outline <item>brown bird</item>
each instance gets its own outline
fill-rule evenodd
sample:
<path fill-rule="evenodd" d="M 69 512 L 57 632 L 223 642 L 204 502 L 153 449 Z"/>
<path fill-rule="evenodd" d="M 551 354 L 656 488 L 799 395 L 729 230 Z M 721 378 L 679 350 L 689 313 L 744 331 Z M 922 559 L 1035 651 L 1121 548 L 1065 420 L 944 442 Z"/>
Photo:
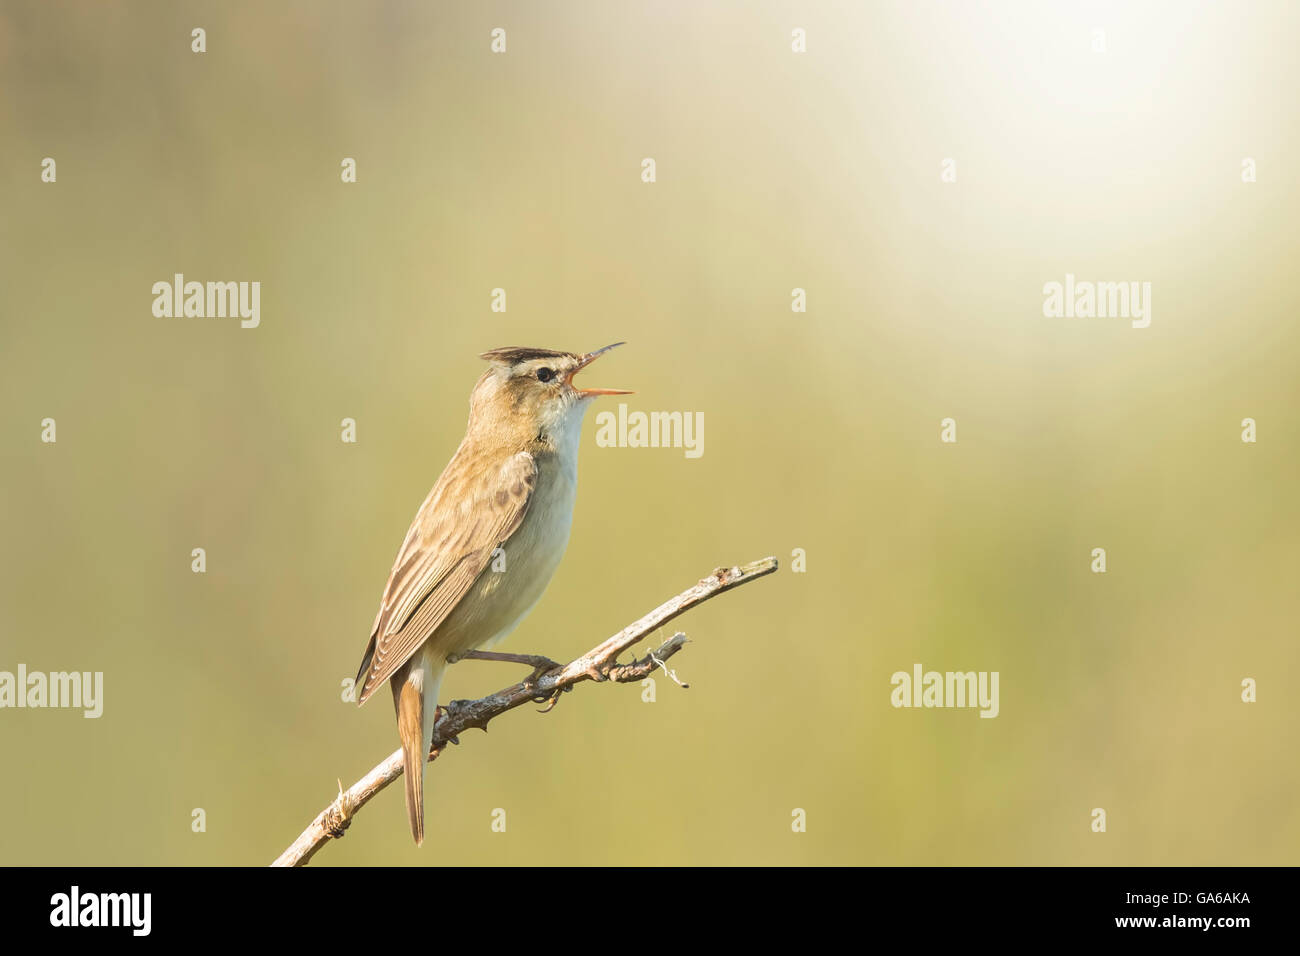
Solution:
<path fill-rule="evenodd" d="M 582 355 L 539 348 L 499 348 L 481 354 L 491 365 L 473 387 L 467 434 L 414 518 L 392 568 L 356 680 L 359 706 L 387 679 L 391 682 L 403 755 L 408 816 L 416 845 L 423 841 L 423 771 L 431 746 L 440 683 L 448 661 L 499 642 L 517 626 L 542 595 L 561 559 L 569 536 L 576 489 L 578 448 L 582 418 L 593 396 L 629 393 L 614 389 L 580 389 L 572 383 L 576 373 L 615 345 Z M 499 659 L 535 662 L 524 655 L 495 655 Z"/>

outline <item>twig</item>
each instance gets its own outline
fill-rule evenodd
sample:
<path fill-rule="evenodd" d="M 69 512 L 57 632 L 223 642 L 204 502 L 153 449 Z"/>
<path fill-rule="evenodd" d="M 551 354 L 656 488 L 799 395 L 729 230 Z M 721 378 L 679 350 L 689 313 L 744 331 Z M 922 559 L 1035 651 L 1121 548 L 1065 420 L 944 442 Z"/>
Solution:
<path fill-rule="evenodd" d="M 448 742 L 457 743 L 459 734 L 470 727 L 486 730 L 489 720 L 529 702 L 549 701 L 548 710 L 563 692 L 584 681 L 636 682 L 646 677 L 684 646 L 687 637 L 679 632 L 646 657 L 627 664 L 616 663 L 618 655 L 691 608 L 715 596 L 778 570 L 778 561 L 771 557 L 737 567 L 721 568 L 570 663 L 541 675 L 534 683 L 518 683 L 475 701 L 451 701 L 435 725 L 429 761 L 435 760 Z M 394 752 L 345 791 L 341 786 L 339 794 L 274 862 L 272 866 L 302 866 L 332 838 L 342 838 L 356 812 L 403 773 L 401 749 Z"/>

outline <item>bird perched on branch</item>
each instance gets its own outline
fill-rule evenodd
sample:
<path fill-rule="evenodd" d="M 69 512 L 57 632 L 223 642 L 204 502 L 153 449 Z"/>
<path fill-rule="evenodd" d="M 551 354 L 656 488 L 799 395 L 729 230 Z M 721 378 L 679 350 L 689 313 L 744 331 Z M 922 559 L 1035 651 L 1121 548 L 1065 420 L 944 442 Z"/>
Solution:
<path fill-rule="evenodd" d="M 516 627 L 542 595 L 561 559 L 569 536 L 576 490 L 578 449 L 582 419 L 592 397 L 629 393 L 623 390 L 577 387 L 573 381 L 576 374 L 615 344 L 590 353 L 577 354 L 538 348 L 499 348 L 481 354 L 491 365 L 473 387 L 467 434 L 414 518 L 392 568 L 356 680 L 359 706 L 387 679 L 392 688 L 403 755 L 407 812 L 416 846 L 423 842 L 423 771 L 431 746 L 440 683 L 447 663 L 497 643 Z M 534 663 L 546 658 L 499 654 L 494 659 Z"/>

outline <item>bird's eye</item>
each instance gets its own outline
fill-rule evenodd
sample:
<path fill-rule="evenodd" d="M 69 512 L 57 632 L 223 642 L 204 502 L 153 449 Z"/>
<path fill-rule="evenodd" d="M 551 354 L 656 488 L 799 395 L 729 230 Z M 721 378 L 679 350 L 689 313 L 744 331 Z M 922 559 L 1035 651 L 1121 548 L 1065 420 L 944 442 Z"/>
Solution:
<path fill-rule="evenodd" d="M 542 382 L 550 382 L 555 376 L 555 372 L 551 369 L 547 367 L 539 368 L 536 374 L 538 379 Z"/>

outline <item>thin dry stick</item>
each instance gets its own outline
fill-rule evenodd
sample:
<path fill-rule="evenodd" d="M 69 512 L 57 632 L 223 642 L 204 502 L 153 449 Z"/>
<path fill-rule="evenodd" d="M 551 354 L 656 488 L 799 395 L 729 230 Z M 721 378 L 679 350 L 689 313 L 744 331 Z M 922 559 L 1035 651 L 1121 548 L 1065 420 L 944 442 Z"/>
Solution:
<path fill-rule="evenodd" d="M 738 567 L 721 568 L 568 664 L 545 673 L 532 683 L 518 683 L 475 701 L 453 701 L 436 722 L 429 761 L 435 760 L 448 742 L 457 743 L 460 732 L 472 727 L 485 730 L 490 719 L 529 702 L 549 701 L 548 708 L 554 705 L 560 694 L 585 681 L 637 682 L 651 674 L 686 644 L 685 634 L 677 633 L 648 656 L 627 664 L 617 664 L 617 656 L 684 612 L 717 595 L 776 571 L 779 563 L 773 556 Z M 399 748 L 360 780 L 337 796 L 271 865 L 276 866 L 302 866 L 332 838 L 342 838 L 356 812 L 403 773 L 402 756 Z"/>

